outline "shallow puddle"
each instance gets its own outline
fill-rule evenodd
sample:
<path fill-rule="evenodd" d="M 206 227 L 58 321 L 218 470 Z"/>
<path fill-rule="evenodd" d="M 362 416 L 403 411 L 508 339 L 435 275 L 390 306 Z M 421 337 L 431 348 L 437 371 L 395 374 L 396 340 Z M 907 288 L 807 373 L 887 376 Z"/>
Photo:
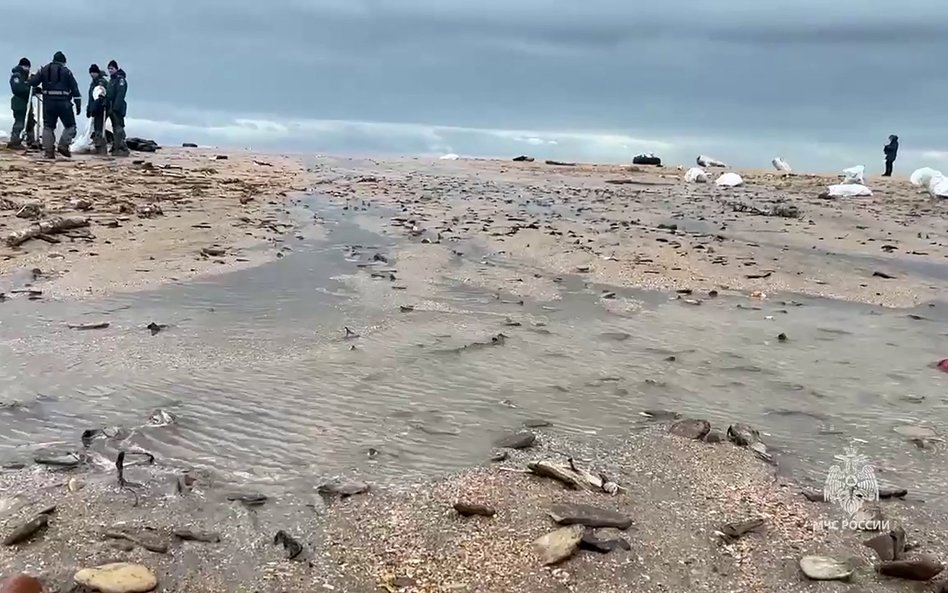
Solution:
<path fill-rule="evenodd" d="M 311 202 L 328 225 L 326 241 L 287 241 L 292 250 L 273 264 L 205 281 L 89 303 L 59 303 L 13 299 L 0 305 L 0 462 L 29 461 L 38 448 L 77 449 L 83 430 L 110 426 L 141 427 L 155 407 L 173 413 L 178 420 L 169 426 L 137 428 L 128 442 L 154 452 L 164 465 L 207 468 L 225 482 L 248 483 L 276 492 L 311 487 L 331 475 L 353 472 L 379 479 L 435 474 L 484 461 L 497 437 L 529 420 L 550 420 L 554 432 L 620 434 L 642 426 L 642 409 L 668 409 L 708 419 L 721 428 L 737 420 L 759 427 L 787 470 L 818 482 L 853 438 L 884 480 L 904 484 L 928 497 L 941 497 L 944 442 L 923 450 L 894 429 L 907 424 L 933 427 L 938 434 L 948 418 L 945 401 L 948 376 L 932 364 L 947 356 L 948 308 L 941 304 L 908 312 L 791 296 L 754 300 L 741 295 L 667 295 L 587 285 L 580 276 L 561 279 L 557 301 L 535 302 L 477 288 L 438 269 L 422 291 L 401 275 L 399 256 L 411 241 L 382 235 L 350 222 L 354 213 L 324 206 Z M 535 272 L 467 246 L 463 250 L 478 268 L 525 276 Z M 95 441 L 92 448 L 112 456 L 118 443 Z M 66 326 L 104 321 L 109 328 L 81 330 Z M 364 221 L 392 213 L 362 211 Z M 156 334 L 145 328 L 151 321 L 161 326 Z M 459 248 L 454 245 L 429 245 L 432 250 Z"/>

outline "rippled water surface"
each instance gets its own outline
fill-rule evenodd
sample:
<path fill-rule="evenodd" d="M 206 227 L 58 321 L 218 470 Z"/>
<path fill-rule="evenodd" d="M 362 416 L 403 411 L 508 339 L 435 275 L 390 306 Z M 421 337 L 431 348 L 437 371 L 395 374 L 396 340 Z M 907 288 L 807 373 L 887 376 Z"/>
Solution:
<path fill-rule="evenodd" d="M 29 461 L 38 448 L 76 449 L 82 430 L 109 426 L 138 427 L 159 407 L 178 416 L 171 426 L 138 428 L 127 442 L 153 451 L 164 465 L 209 468 L 226 481 L 274 488 L 309 487 L 332 475 L 354 472 L 379 478 L 437 473 L 484 461 L 496 437 L 530 419 L 549 419 L 560 432 L 621 433 L 641 427 L 643 409 L 662 408 L 709 419 L 717 425 L 739 420 L 759 427 L 788 470 L 818 477 L 853 437 L 888 480 L 911 483 L 933 497 L 941 493 L 942 442 L 923 450 L 894 430 L 903 425 L 931 427 L 939 434 L 947 418 L 948 375 L 933 368 L 934 361 L 948 356 L 948 308 L 939 304 L 908 312 L 789 296 L 755 300 L 736 295 L 707 298 L 698 306 L 673 295 L 616 291 L 616 299 L 602 299 L 606 287 L 586 285 L 580 277 L 562 278 L 559 300 L 526 303 L 435 275 L 425 296 L 398 290 L 399 252 L 408 240 L 377 234 L 348 221 L 346 212 L 319 208 L 329 224 L 328 240 L 318 242 L 292 241 L 286 256 L 272 264 L 202 282 L 90 303 L 62 303 L 13 299 L 0 305 L 0 462 Z M 524 276 L 515 262 L 487 255 L 477 265 Z M 82 331 L 66 325 L 109 321 L 108 329 Z M 621 314 L 610 304 L 630 302 L 639 306 Z M 168 326 L 154 335 L 144 328 L 150 321 Z M 385 212 L 368 212 L 362 219 L 388 220 Z M 345 326 L 358 335 L 346 339 Z M 464 246 L 469 259 L 477 248 Z"/>

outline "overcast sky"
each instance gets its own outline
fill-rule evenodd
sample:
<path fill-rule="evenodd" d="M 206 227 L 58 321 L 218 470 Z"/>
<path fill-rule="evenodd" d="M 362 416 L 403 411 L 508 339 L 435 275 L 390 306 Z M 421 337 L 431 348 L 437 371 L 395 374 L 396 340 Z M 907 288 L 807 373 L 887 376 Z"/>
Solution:
<path fill-rule="evenodd" d="M 445 153 L 507 157 L 523 153 L 545 158 L 621 161 L 648 150 L 672 162 L 691 162 L 700 152 L 743 166 L 766 166 L 777 155 L 799 168 L 832 169 L 858 163 L 880 168 L 885 137 L 896 132 L 903 142 L 899 166 L 948 165 L 945 103 L 948 98 L 948 3 L 943 0 L 746 0 L 634 2 L 623 0 L 44 0 L 41 11 L 26 2 L 6 2 L 0 47 L 11 68 L 25 54 L 37 68 L 62 49 L 85 90 L 88 64 L 117 59 L 129 74 L 129 133 L 169 143 L 187 142 L 334 153 Z"/>

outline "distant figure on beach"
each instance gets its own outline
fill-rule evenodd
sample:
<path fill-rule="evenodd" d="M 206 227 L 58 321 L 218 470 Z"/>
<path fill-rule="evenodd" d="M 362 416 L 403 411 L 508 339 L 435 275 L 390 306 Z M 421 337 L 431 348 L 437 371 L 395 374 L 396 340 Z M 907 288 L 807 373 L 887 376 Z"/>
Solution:
<path fill-rule="evenodd" d="M 20 59 L 18 65 L 11 70 L 10 85 L 12 94 L 11 101 L 11 107 L 14 121 L 10 139 L 8 143 L 8 148 L 17 149 L 22 147 L 22 137 L 24 129 L 26 129 L 27 146 L 35 146 L 35 119 L 30 104 L 30 87 L 29 83 L 31 62 L 25 57 Z"/>
<path fill-rule="evenodd" d="M 107 92 L 107 109 L 112 126 L 113 140 L 111 154 L 115 156 L 129 156 L 130 153 L 126 143 L 125 118 L 127 110 L 126 99 L 127 88 L 126 73 L 120 68 L 115 60 L 111 60 L 107 67 L 110 77 Z"/>
<path fill-rule="evenodd" d="M 105 126 L 107 98 L 107 82 L 104 75 L 97 64 L 93 64 L 88 68 L 91 79 L 88 94 L 88 104 L 86 110 L 86 117 L 92 119 L 92 141 L 97 155 L 107 155 L 107 144 L 105 134 Z"/>
<path fill-rule="evenodd" d="M 53 55 L 53 61 L 43 67 L 29 79 L 29 84 L 35 88 L 42 86 L 43 102 L 43 135 L 42 140 L 45 157 L 51 159 L 55 158 L 54 150 L 66 157 L 71 157 L 70 146 L 76 134 L 76 116 L 81 113 L 81 95 L 77 82 L 72 73 L 66 66 L 66 57 L 60 50 Z M 65 129 L 60 137 L 58 145 L 54 147 L 56 125 L 61 121 Z M 75 105 L 75 114 L 70 107 L 70 98 Z"/>
<path fill-rule="evenodd" d="M 893 169 L 893 165 L 897 157 L 897 153 L 899 148 L 898 136 L 894 135 L 890 135 L 888 138 L 889 142 L 884 146 L 885 164 L 885 171 L 883 176 L 887 177 L 891 177 Z"/>

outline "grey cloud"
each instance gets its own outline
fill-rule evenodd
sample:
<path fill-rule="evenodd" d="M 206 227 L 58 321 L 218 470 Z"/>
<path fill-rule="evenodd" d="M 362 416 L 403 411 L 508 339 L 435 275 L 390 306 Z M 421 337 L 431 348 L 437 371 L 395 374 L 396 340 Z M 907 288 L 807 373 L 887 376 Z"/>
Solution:
<path fill-rule="evenodd" d="M 948 2 L 915 0 L 894 10 L 891 0 L 795 0 L 782 7 L 756 0 L 630 2 L 626 0 L 517 0 L 168 0 L 136 4 L 121 0 L 45 0 L 54 14 L 42 16 L 57 32 L 55 42 L 20 29 L 6 34 L 0 44 L 11 63 L 24 52 L 40 63 L 56 49 L 64 49 L 77 73 L 87 62 L 118 58 L 130 73 L 132 112 L 143 118 L 175 117 L 186 110 L 221 113 L 224 118 L 259 117 L 285 122 L 301 120 L 363 120 L 446 125 L 464 128 L 609 131 L 634 137 L 708 137 L 737 158 L 761 142 L 798 148 L 822 143 L 864 148 L 870 156 L 878 152 L 878 139 L 898 131 L 908 151 L 913 144 L 935 150 L 940 140 L 929 122 L 939 119 L 948 83 L 939 73 L 948 48 Z M 120 55 L 102 55 L 103 15 L 136 42 L 114 48 Z M 3 11 L 14 20 L 36 18 L 36 9 L 15 3 Z M 338 143 L 348 133 L 362 135 L 344 127 L 330 135 Z M 475 143 L 471 134 L 451 133 L 461 143 Z"/>

